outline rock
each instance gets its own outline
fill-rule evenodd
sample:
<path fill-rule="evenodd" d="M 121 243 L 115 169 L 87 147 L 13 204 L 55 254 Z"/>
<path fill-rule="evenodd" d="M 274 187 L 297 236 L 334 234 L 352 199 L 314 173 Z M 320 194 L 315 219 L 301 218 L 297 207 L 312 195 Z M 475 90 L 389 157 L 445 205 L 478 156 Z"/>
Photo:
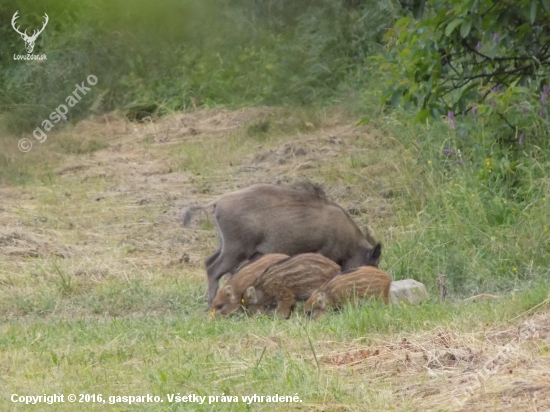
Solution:
<path fill-rule="evenodd" d="M 390 292 L 391 300 L 392 304 L 398 304 L 401 302 L 412 304 L 418 304 L 423 302 L 430 297 L 424 284 L 412 279 L 405 279 L 403 280 L 394 281 L 391 283 Z"/>

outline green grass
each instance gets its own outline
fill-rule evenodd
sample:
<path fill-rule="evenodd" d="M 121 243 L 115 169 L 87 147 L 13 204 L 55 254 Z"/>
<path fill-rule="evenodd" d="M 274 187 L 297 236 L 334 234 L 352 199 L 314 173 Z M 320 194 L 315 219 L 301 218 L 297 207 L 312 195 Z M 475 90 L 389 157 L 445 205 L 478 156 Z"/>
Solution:
<path fill-rule="evenodd" d="M 105 142 L 94 139 L 86 140 L 82 141 L 69 136 L 64 139 L 58 141 L 57 145 L 61 153 L 70 154 L 86 154 L 91 153 L 107 148 L 108 144 Z"/>
<path fill-rule="evenodd" d="M 444 395 L 451 384 L 424 364 L 420 372 L 400 369 L 404 355 L 397 346 L 404 339 L 433 341 L 443 333 L 478 337 L 484 351 L 486 330 L 515 329 L 532 314 L 548 308 L 550 268 L 550 154 L 545 146 L 526 145 L 512 174 L 495 147 L 484 145 L 485 131 L 466 119 L 464 136 L 438 120 L 415 125 L 409 112 L 389 109 L 380 102 L 385 75 L 366 62 L 394 17 L 383 0 L 356 7 L 345 2 L 278 2 L 243 2 L 232 11 L 213 2 L 180 2 L 160 9 L 141 3 L 131 10 L 119 2 L 99 7 L 88 2 L 76 5 L 71 15 L 51 1 L 44 5 L 60 25 L 36 46 L 48 53 L 48 63 L 21 67 L 2 61 L 0 137 L 0 410 L 331 410 L 453 410 L 450 406 L 409 388 L 436 386 Z M 355 211 L 352 218 L 363 228 L 369 226 L 383 246 L 381 267 L 395 279 L 414 278 L 426 284 L 432 298 L 421 306 L 385 306 L 375 303 L 347 307 L 313 322 L 298 311 L 287 321 L 265 317 L 212 319 L 206 306 L 203 260 L 217 243 L 213 221 L 199 215 L 191 228 L 181 228 L 182 209 L 192 204 L 205 204 L 217 195 L 259 181 L 288 182 L 303 177 L 323 184 L 332 199 Z M 59 127 L 25 154 L 19 152 L 16 144 L 74 89 L 74 82 L 93 72 L 100 79 L 97 88 L 71 112 L 73 127 Z M 119 395 L 159 395 L 163 404 L 65 404 L 24 408 L 9 401 L 12 393 L 31 395 L 59 393 L 103 394 L 103 399 Z M 200 404 L 170 403 L 166 394 L 213 396 L 292 395 L 303 401 L 295 404 Z M 394 355 L 366 360 L 359 364 L 331 362 L 335 352 L 389 347 Z M 127 123 L 110 114 L 95 123 L 76 124 L 89 115 L 113 109 L 133 119 L 152 114 L 151 121 Z M 187 113 L 192 123 L 181 124 L 178 111 L 221 106 L 240 110 Z M 438 303 L 435 279 L 440 274 L 447 275 L 448 301 Z M 548 342 L 535 342 L 540 347 L 534 361 L 546 366 Z M 502 300 L 463 301 L 479 293 L 499 294 Z M 458 364 L 455 378 L 468 369 L 480 365 Z M 9 21 L 12 11 L 0 8 L 0 16 Z M 101 27 L 97 13 L 110 16 Z M 242 108 L 260 105 L 284 105 L 280 107 Z M 468 343 L 457 349 L 480 349 Z M 300 147 L 302 154 L 286 153 Z M 362 116 L 364 125 L 354 129 Z"/>
<path fill-rule="evenodd" d="M 44 13 L 48 13 L 51 20 L 47 29 L 37 42 L 35 53 L 45 53 L 49 58 L 39 64 L 25 64 L 9 59 L 0 61 L 0 84 L 5 93 L 0 93 L 0 114 L 4 125 L 13 133 L 28 133 L 40 124 L 74 89 L 74 83 L 84 81 L 90 73 L 98 77 L 98 83 L 69 113 L 69 121 L 74 123 L 96 113 L 118 110 L 126 114 L 131 120 L 201 107 L 224 106 L 234 108 L 264 105 L 314 105 L 331 103 L 339 93 L 342 81 L 361 70 L 365 57 L 378 48 L 382 36 L 395 17 L 395 7 L 387 0 L 353 5 L 345 1 L 262 1 L 240 0 L 229 5 L 223 1 L 165 0 L 163 7 L 152 6 L 145 1 L 137 1 L 129 11 L 124 1 L 81 2 L 69 1 L 70 7 L 48 0 L 37 10 L 32 2 L 10 0 L 0 10 L 1 20 L 10 21 L 14 10 L 20 9 L 20 27 L 39 25 Z M 0 30 L 7 39 L 0 47 L 8 55 L 22 52 L 22 42 L 8 25 Z"/>
<path fill-rule="evenodd" d="M 482 330 L 485 324 L 505 324 L 543 301 L 548 295 L 548 285 L 540 285 L 529 291 L 507 297 L 501 302 L 485 302 L 441 305 L 432 301 L 418 307 L 367 305 L 345 308 L 341 313 L 328 315 L 316 322 L 297 313 L 288 321 L 263 317 L 237 317 L 219 320 L 211 318 L 198 297 L 203 282 L 182 283 L 170 281 L 138 282 L 121 286 L 118 281 L 107 280 L 80 294 L 74 289 L 67 293 L 50 291 L 50 305 L 43 312 L 31 311 L 2 322 L 0 328 L 1 365 L 9 379 L 5 381 L 0 407 L 7 411 L 14 406 L 6 399 L 9 394 L 76 393 L 102 394 L 108 403 L 108 396 L 149 394 L 161 396 L 165 403 L 138 406 L 115 405 L 108 410 L 187 410 L 186 405 L 168 404 L 167 394 L 227 395 L 239 397 L 239 403 L 229 406 L 217 404 L 222 410 L 250 410 L 240 397 L 255 394 L 272 395 L 297 395 L 303 402 L 289 409 L 308 410 L 315 407 L 346 405 L 350 409 L 388 410 L 387 392 L 395 389 L 387 382 L 357 391 L 357 377 L 351 371 L 335 374 L 322 364 L 318 369 L 315 358 L 327 354 L 327 346 L 371 345 L 405 332 L 415 333 L 449 326 L 460 331 Z M 282 405 L 262 404 L 267 410 L 280 410 Z M 211 410 L 211 405 L 193 405 L 193 410 Z M 74 410 L 70 404 L 61 404 L 55 410 Z M 78 410 L 94 410 L 93 404 L 81 404 Z M 101 302 L 102 313 L 94 314 L 97 302 Z M 117 311 L 117 307 L 134 314 L 128 317 Z M 72 316 L 72 310 L 89 315 Z M 13 296 L 8 301 L 18 301 L 21 297 Z M 6 312 L 6 305 L 4 296 L 2 312 Z"/>
<path fill-rule="evenodd" d="M 550 247 L 548 203 L 547 199 L 548 187 L 540 192 L 532 191 L 529 198 L 524 200 L 502 194 L 479 178 L 475 157 L 463 158 L 463 164 L 449 170 L 445 168 L 446 159 L 441 156 L 441 145 L 426 144 L 423 151 L 416 151 L 418 170 L 423 176 L 423 185 L 412 189 L 407 196 L 414 205 L 421 194 L 421 207 L 398 212 L 404 225 L 410 225 L 411 230 L 392 244 L 393 268 L 397 278 L 414 277 L 431 285 L 437 272 L 447 274 L 454 292 L 468 294 L 503 290 L 522 289 L 526 283 L 542 278 L 547 279 L 550 262 L 547 251 Z M 546 155 L 541 167 L 547 167 L 548 159 Z M 534 181 L 526 181 L 527 186 Z M 526 158 L 527 163 L 533 159 Z"/>
<path fill-rule="evenodd" d="M 152 177 L 135 174 L 133 164 L 105 158 L 85 180 L 77 169 L 46 180 L 27 180 L 24 185 L 26 196 L 18 206 L 10 209 L 22 225 L 22 231 L 7 230 L 11 237 L 0 239 L 4 247 L 21 247 L 24 251 L 0 261 L 0 367 L 3 377 L 0 410 L 17 410 L 10 394 L 101 394 L 107 403 L 58 404 L 54 410 L 357 410 L 423 410 L 417 394 L 401 395 L 401 388 L 412 384 L 436 385 L 427 373 L 398 374 L 400 351 L 392 358 L 339 364 L 334 353 L 382 349 L 397 342 L 445 333 L 483 338 L 486 329 L 513 328 L 538 311 L 548 307 L 547 232 L 548 218 L 543 197 L 526 207 L 508 199 L 488 208 L 491 194 L 470 166 L 449 173 L 442 168 L 438 146 L 419 149 L 409 137 L 388 138 L 388 130 L 406 127 L 389 123 L 356 136 L 332 124 L 334 117 L 345 119 L 345 115 L 323 111 L 271 112 L 234 129 L 164 146 L 136 139 L 127 157 L 158 162 L 166 167 L 152 187 L 142 186 Z M 204 274 L 201 261 L 216 247 L 215 229 L 209 219 L 198 220 L 194 229 L 183 230 L 172 222 L 182 217 L 173 199 L 187 201 L 191 188 L 204 200 L 245 178 L 239 168 L 255 165 L 255 156 L 268 150 L 277 152 L 291 142 L 300 147 L 323 148 L 337 155 L 324 157 L 305 175 L 337 192 L 341 203 L 367 209 L 354 217 L 360 225 L 369 224 L 384 244 L 382 267 L 396 279 L 412 277 L 426 283 L 432 298 L 421 306 L 385 306 L 376 302 L 350 306 L 315 321 L 303 315 L 300 306 L 289 321 L 265 317 L 213 319 L 206 307 Z M 105 152 L 72 151 L 56 153 L 62 145 L 80 141 L 80 134 L 53 136 L 39 153 L 43 163 L 27 166 L 34 173 L 52 158 L 61 170 L 66 160 L 90 159 Z M 300 156 L 279 165 L 276 157 L 254 172 L 254 178 L 289 175 L 304 161 Z M 256 394 L 298 396 L 302 402 L 291 405 L 265 402 L 248 405 L 240 397 Z M 162 403 L 108 405 L 111 396 L 159 395 Z M 443 305 L 436 300 L 435 276 L 447 274 L 450 298 Z M 206 404 L 169 403 L 168 394 L 207 396 Z M 502 300 L 463 302 L 464 298 L 479 293 L 498 293 Z M 208 396 L 237 396 L 239 403 L 208 403 Z M 343 132 L 341 144 L 324 140 L 332 127 Z M 179 186 L 156 187 L 169 178 Z M 153 200 L 140 205 L 145 194 Z M 188 261 L 177 260 L 184 251 Z M 538 356 L 546 356 L 544 344 Z M 177 213 L 165 219 L 166 211 Z"/>

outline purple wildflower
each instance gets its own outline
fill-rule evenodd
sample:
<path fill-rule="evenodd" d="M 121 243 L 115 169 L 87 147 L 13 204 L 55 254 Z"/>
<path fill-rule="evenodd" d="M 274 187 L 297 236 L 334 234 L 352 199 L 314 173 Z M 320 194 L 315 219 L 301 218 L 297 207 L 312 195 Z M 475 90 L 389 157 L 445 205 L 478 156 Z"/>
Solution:
<path fill-rule="evenodd" d="M 466 131 L 462 130 L 464 131 L 461 131 L 461 135 L 464 136 L 466 136 Z"/>
<path fill-rule="evenodd" d="M 546 111 L 543 109 L 541 109 L 539 113 L 541 117 L 545 117 L 546 115 Z"/>
<path fill-rule="evenodd" d="M 448 117 L 450 121 L 450 125 L 453 129 L 455 128 L 454 113 L 451 111 L 449 111 L 447 117 Z"/>
<path fill-rule="evenodd" d="M 498 93 L 500 90 L 500 85 L 495 85 L 492 89 L 492 90 L 494 93 Z"/>
<path fill-rule="evenodd" d="M 522 133 L 519 138 L 519 144 L 522 145 L 524 144 L 525 138 L 524 134 Z"/>
<path fill-rule="evenodd" d="M 472 110 L 473 115 L 476 116 L 477 116 L 478 112 L 478 107 L 476 106 L 474 106 Z"/>
<path fill-rule="evenodd" d="M 494 33 L 493 38 L 493 39 L 495 43 L 499 41 L 499 35 L 498 33 Z"/>
<path fill-rule="evenodd" d="M 451 149 L 444 149 L 443 152 L 448 155 L 449 155 L 453 154 L 453 150 Z"/>
<path fill-rule="evenodd" d="M 478 53 L 482 47 L 483 44 L 481 40 L 479 41 L 478 42 L 475 48 L 475 49 Z"/>
<path fill-rule="evenodd" d="M 526 107 L 522 107 L 521 109 L 523 114 L 526 114 L 527 112 L 527 108 Z"/>
<path fill-rule="evenodd" d="M 542 104 L 546 104 L 547 102 L 547 95 L 546 93 L 542 93 L 541 96 L 541 98 L 540 99 Z"/>

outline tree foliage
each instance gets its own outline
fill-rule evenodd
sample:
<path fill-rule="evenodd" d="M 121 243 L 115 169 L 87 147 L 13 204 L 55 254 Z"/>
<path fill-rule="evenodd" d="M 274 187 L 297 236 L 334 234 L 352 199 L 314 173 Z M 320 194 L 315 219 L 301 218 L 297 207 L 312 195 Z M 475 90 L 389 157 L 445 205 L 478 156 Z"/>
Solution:
<path fill-rule="evenodd" d="M 25 51 L 21 38 L 9 24 L 0 27 L 0 57 L 0 121 L 10 132 L 21 133 L 34 129 L 74 88 L 74 84 L 93 72 L 100 82 L 88 98 L 70 111 L 70 121 L 76 121 L 94 112 L 121 110 L 131 119 L 195 107 L 300 104 L 321 104 L 329 102 L 340 94 L 351 77 L 358 83 L 367 81 L 358 75 L 368 71 L 363 66 L 366 58 L 380 50 L 385 31 L 398 18 L 391 0 L 197 0 L 164 0 L 162 7 L 148 0 L 136 0 L 130 9 L 126 0 L 44 0 L 36 4 L 30 0 L 4 0 L 0 5 L 0 21 L 9 22 L 15 11 L 19 9 L 21 28 L 41 27 L 43 13 L 48 13 L 51 21 L 37 42 L 35 52 L 47 55 L 47 60 L 38 62 L 15 61 L 11 56 Z"/>
<path fill-rule="evenodd" d="M 481 112 L 499 119 L 506 125 L 509 135 L 516 135 L 521 128 L 526 106 L 532 108 L 536 98 L 544 104 L 548 93 L 547 85 L 550 62 L 550 0 L 427 0 L 424 5 L 423 17 L 418 20 L 411 17 L 402 17 L 387 36 L 393 52 L 385 67 L 391 69 L 393 76 L 390 87 L 385 95 L 393 104 L 414 105 L 420 107 L 416 121 L 423 121 L 431 115 L 437 117 L 450 113 Z M 540 117 L 545 117 L 547 113 L 540 108 Z"/>

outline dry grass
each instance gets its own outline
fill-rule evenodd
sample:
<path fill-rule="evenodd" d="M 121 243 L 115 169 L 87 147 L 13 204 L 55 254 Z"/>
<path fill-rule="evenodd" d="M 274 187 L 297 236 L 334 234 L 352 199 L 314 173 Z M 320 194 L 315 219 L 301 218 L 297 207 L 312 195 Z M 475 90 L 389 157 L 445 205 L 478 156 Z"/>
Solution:
<path fill-rule="evenodd" d="M 431 410 L 477 411 L 500 410 L 530 410 L 545 411 L 550 407 L 550 318 L 550 311 L 527 317 L 516 325 L 505 327 L 488 327 L 482 331 L 468 332 L 450 327 L 440 327 L 421 333 L 408 334 L 400 333 L 389 340 L 384 336 L 375 337 L 376 344 L 349 343 L 342 348 L 342 342 L 325 343 L 340 348 L 317 353 L 318 360 L 321 365 L 338 373 L 356 376 L 348 380 L 355 382 L 358 376 L 364 381 L 375 386 L 382 382 L 388 383 L 392 388 L 386 395 L 395 404 L 405 405 L 412 410 Z"/>
<path fill-rule="evenodd" d="M 389 245 L 396 233 L 414 229 L 404 225 L 397 212 L 407 202 L 423 202 L 414 158 L 393 138 L 366 126 L 355 127 L 356 119 L 349 119 L 336 109 L 331 113 L 297 112 L 261 108 L 236 111 L 204 110 L 136 123 L 109 114 L 50 137 L 34 154 L 53 165 L 51 181 L 16 187 L 0 187 L 0 314 L 5 354 L 0 357 L 0 378 L 11 391 L 73 390 L 136 391 L 166 392 L 187 390 L 248 392 L 298 391 L 305 402 L 294 410 L 480 410 L 548 410 L 550 406 L 550 312 L 522 315 L 506 326 L 500 322 L 484 326 L 472 318 L 470 330 L 430 317 L 422 330 L 407 333 L 339 334 L 333 330 L 345 322 L 335 315 L 318 324 L 294 315 L 289 322 L 260 318 L 217 321 L 209 318 L 205 307 L 203 259 L 216 248 L 217 237 L 207 215 L 197 214 L 190 228 L 182 228 L 183 211 L 188 205 L 203 204 L 226 192 L 258 182 L 286 183 L 305 178 L 324 183 L 328 196 L 343 205 L 363 228 L 370 228 L 376 238 Z M 59 155 L 56 151 L 64 140 L 97 139 L 109 148 L 85 154 Z M 509 344 L 515 344 L 504 362 L 480 379 L 483 368 Z M 59 324 L 65 321 L 80 325 L 93 319 L 100 333 L 76 332 Z M 535 326 L 530 335 L 520 335 L 527 319 Z M 98 380 L 102 369 L 114 371 L 102 384 Z M 56 377 L 40 384 L 42 369 Z M 394 314 L 383 308 L 381 318 Z M 88 378 L 81 377 L 81 370 L 88 369 Z M 196 378 L 182 378 L 182 370 Z"/>

